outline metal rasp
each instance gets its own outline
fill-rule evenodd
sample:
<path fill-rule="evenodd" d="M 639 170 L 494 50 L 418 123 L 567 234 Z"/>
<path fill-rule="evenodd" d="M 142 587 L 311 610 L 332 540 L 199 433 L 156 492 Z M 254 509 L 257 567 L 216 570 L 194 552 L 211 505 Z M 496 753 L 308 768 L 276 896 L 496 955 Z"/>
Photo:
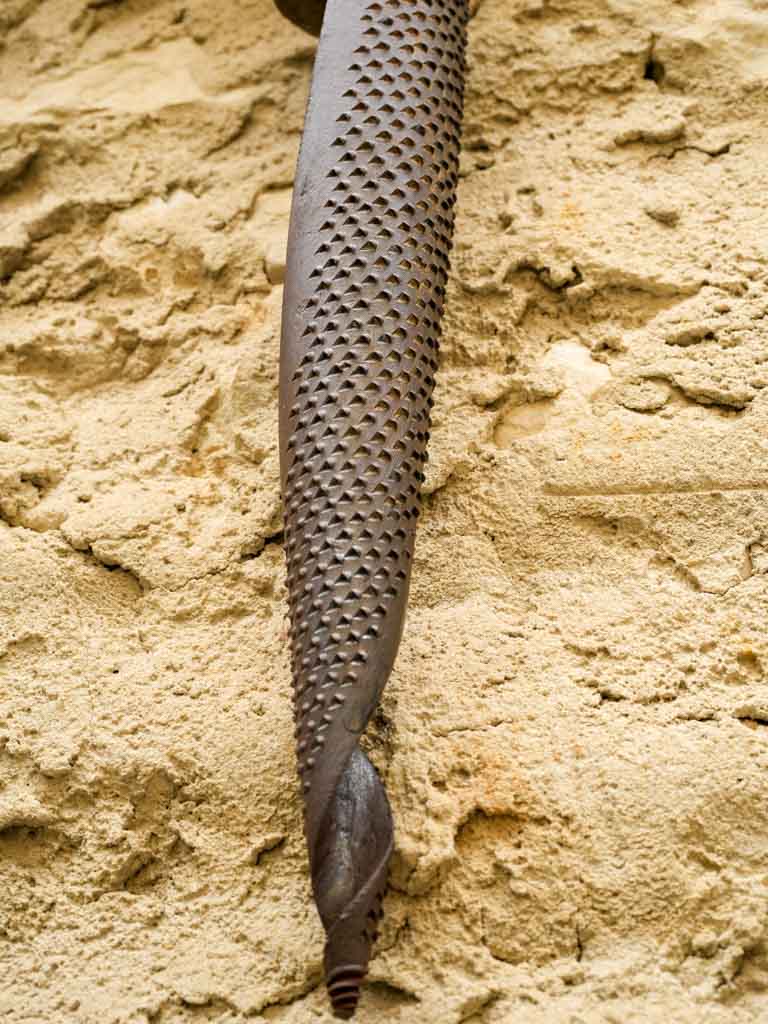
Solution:
<path fill-rule="evenodd" d="M 358 744 L 392 670 L 403 628 L 423 476 L 454 219 L 465 70 L 467 0 L 276 0 L 278 7 L 301 27 L 320 34 L 294 189 L 283 308 L 280 381 L 280 438 L 297 750 L 314 897 L 327 935 L 324 973 L 336 1017 L 352 1017 L 377 933 L 393 840 L 392 818 L 386 794 L 377 773 Z"/>

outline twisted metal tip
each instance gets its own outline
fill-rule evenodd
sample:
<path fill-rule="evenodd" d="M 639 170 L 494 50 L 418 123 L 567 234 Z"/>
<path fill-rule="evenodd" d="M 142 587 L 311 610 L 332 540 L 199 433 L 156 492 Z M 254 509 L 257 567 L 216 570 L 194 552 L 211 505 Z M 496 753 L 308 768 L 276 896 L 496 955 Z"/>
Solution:
<path fill-rule="evenodd" d="M 356 978 L 358 990 L 366 971 L 372 948 L 376 940 L 393 841 L 393 826 L 385 791 L 373 767 L 363 753 L 355 747 L 343 766 L 317 837 L 313 827 L 316 819 L 308 809 L 307 820 L 314 893 L 319 912 L 327 933 L 325 956 L 325 973 L 331 997 L 343 981 L 345 1006 L 351 1002 L 350 982 Z"/>

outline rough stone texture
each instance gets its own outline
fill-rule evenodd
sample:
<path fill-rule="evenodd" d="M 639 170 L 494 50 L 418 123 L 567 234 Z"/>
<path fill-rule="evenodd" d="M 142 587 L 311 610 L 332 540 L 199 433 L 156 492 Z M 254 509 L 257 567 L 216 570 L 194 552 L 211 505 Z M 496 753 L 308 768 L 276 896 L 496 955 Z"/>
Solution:
<path fill-rule="evenodd" d="M 480 0 L 475 4 L 460 215 L 430 465 L 406 640 L 367 746 L 392 796 L 398 842 L 383 934 L 360 1012 L 361 1024 L 551 1024 L 743 1024 L 768 1018 L 768 292 L 768 5 L 762 0 Z M 3 1021 L 111 1024 L 300 1023 L 329 1020 L 321 980 L 322 931 L 309 897 L 292 743 L 276 442 L 277 337 L 290 188 L 315 42 L 282 20 L 267 0 L 0 0 L 0 977 Z"/>

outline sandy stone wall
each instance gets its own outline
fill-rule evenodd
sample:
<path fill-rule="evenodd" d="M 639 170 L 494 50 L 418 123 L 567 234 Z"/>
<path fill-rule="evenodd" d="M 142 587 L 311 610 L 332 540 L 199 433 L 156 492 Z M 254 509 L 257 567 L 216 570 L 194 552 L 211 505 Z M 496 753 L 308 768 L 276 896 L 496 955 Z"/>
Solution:
<path fill-rule="evenodd" d="M 361 1024 L 743 1024 L 768 1020 L 768 38 L 766 0 L 475 0 L 458 231 L 425 502 L 405 644 L 367 745 L 394 803 L 397 845 L 383 933 L 360 1013 Z M 314 46 L 262 0 L 0 0 L 0 1018 L 10 1024 L 173 1024 L 329 1021 L 321 979 L 322 932 L 309 896 L 292 746 L 276 440 L 276 389 L 281 278 L 293 173 Z"/>

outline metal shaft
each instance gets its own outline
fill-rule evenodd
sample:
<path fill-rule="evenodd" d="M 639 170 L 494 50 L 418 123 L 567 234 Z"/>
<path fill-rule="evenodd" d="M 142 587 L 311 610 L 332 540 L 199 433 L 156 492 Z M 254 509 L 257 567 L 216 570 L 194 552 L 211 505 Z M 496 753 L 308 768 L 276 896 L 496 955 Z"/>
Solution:
<path fill-rule="evenodd" d="M 394 665 L 406 608 L 453 227 L 463 96 L 468 0 L 327 0 L 297 171 L 289 239 L 281 353 L 280 430 L 297 747 L 314 895 L 326 933 L 325 976 L 336 1017 L 352 1017 L 376 935 L 394 835 L 389 805 L 380 779 L 358 744 Z"/>

